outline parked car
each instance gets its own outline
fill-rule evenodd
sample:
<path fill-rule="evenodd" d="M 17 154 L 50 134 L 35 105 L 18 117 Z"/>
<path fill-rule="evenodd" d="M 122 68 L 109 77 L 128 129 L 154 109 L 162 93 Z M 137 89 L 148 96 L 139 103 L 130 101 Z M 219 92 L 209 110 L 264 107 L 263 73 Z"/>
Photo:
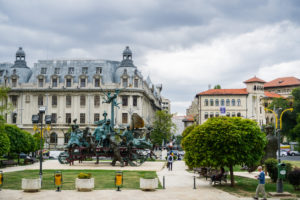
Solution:
<path fill-rule="evenodd" d="M 288 151 L 286 150 L 282 150 L 281 148 L 280 152 L 280 156 L 283 157 L 288 156 Z M 278 150 L 276 154 L 278 157 Z"/>
<path fill-rule="evenodd" d="M 19 156 L 21 159 L 24 159 L 28 156 L 24 153 L 20 153 Z"/>
<path fill-rule="evenodd" d="M 293 156 L 300 156 L 300 152 L 299 151 L 291 150 L 289 152 L 288 150 L 288 155 Z"/>

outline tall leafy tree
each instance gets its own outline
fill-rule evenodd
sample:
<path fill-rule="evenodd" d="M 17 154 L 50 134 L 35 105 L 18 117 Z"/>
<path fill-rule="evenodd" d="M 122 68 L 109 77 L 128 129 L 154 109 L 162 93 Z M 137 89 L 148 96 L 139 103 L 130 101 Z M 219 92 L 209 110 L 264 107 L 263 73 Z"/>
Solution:
<path fill-rule="evenodd" d="M 221 85 L 218 84 L 214 86 L 214 89 L 221 89 Z"/>
<path fill-rule="evenodd" d="M 155 115 L 155 120 L 153 124 L 153 130 L 150 137 L 153 144 L 159 146 L 161 145 L 163 141 L 166 142 L 170 141 L 173 135 L 172 130 L 176 129 L 176 125 L 172 122 L 172 114 L 168 114 L 166 111 L 162 110 L 163 111 L 157 111 Z"/>
<path fill-rule="evenodd" d="M 264 148 L 266 144 L 266 138 L 264 133 L 260 129 L 256 122 L 252 120 L 235 117 L 219 117 L 217 118 L 210 118 L 205 123 L 194 128 L 183 140 L 183 146 L 186 152 L 185 157 L 186 164 L 191 168 L 203 166 L 210 167 L 210 166 L 215 167 L 227 166 L 230 170 L 231 180 L 231 185 L 234 186 L 233 165 L 243 165 L 252 166 L 259 163 L 264 153 Z"/>
<path fill-rule="evenodd" d="M 9 152 L 10 146 L 10 142 L 9 138 L 4 130 L 4 121 L 3 116 L 0 116 L 0 156 L 4 155 L 2 154 L 7 154 Z"/>

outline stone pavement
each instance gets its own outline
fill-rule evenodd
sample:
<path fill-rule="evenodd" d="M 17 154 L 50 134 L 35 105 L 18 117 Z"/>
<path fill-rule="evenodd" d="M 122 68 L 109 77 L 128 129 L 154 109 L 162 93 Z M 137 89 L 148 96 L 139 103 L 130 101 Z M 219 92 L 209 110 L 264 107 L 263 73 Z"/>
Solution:
<path fill-rule="evenodd" d="M 53 190 L 43 190 L 37 193 L 26 193 L 20 190 L 4 190 L 0 191 L 0 200 L 53 200 L 51 199 L 60 200 L 97 200 L 101 199 L 110 200 L 137 200 L 141 199 L 148 200 L 160 200 L 164 199 L 169 200 L 243 200 L 249 200 L 252 198 L 240 198 L 212 187 L 209 182 L 202 179 L 196 179 L 197 189 L 193 189 L 193 178 L 194 174 L 186 171 L 186 167 L 183 161 L 176 161 L 173 166 L 173 171 L 169 171 L 165 168 L 161 170 L 163 163 L 161 162 L 145 162 L 142 166 L 133 168 L 130 170 L 141 170 L 152 169 L 156 171 L 162 184 L 163 175 L 165 176 L 166 190 L 158 190 L 151 192 L 146 192 L 139 190 L 123 190 L 120 192 L 113 190 L 97 190 L 90 192 L 78 192 L 74 190 L 64 190 L 61 192 L 56 192 Z M 75 166 L 61 165 L 52 161 L 44 163 L 44 168 L 49 169 L 63 169 L 78 169 L 91 169 L 89 168 L 98 169 L 112 169 L 119 170 L 118 167 L 112 167 L 107 164 L 103 163 L 101 167 L 95 167 L 94 164 L 75 164 Z M 14 170 L 30 169 L 28 166 L 22 166 L 20 167 L 15 167 Z M 40 165 L 34 164 L 30 168 L 37 169 Z M 6 168 L 7 173 L 8 169 L 12 170 L 14 169 Z M 124 170 L 126 168 L 119 168 Z"/>

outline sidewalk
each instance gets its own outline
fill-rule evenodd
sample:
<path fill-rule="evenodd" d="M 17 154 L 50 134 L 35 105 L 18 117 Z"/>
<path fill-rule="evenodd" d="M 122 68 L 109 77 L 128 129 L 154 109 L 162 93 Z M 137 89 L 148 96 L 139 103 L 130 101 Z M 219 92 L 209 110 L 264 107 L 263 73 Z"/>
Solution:
<path fill-rule="evenodd" d="M 249 200 L 253 198 L 240 198 L 212 187 L 207 181 L 196 178 L 196 189 L 193 189 L 193 178 L 194 174 L 186 171 L 186 167 L 184 161 L 176 161 L 173 165 L 173 171 L 169 171 L 165 168 L 161 170 L 161 167 L 157 172 L 160 182 L 163 183 L 163 176 L 165 176 L 166 190 L 158 190 L 151 192 L 146 192 L 139 190 L 123 190 L 120 192 L 113 190 L 97 190 L 90 192 L 78 192 L 75 190 L 64 190 L 61 192 L 56 192 L 54 190 L 43 190 L 37 193 L 26 193 L 20 190 L 4 190 L 0 191 L 0 200 L 44 200 L 97 200 L 101 199 L 110 200 L 164 200 L 162 199 L 171 200 L 245 200 Z M 86 167 L 84 163 L 73 166 L 65 165 L 60 165 L 51 161 L 49 162 L 45 162 L 44 167 L 48 169 L 52 167 L 55 169 L 58 167 L 63 167 L 66 169 L 71 169 L 82 168 L 89 169 L 89 167 L 99 169 L 108 168 L 118 170 L 120 167 L 113 167 L 103 163 L 103 166 L 97 167 L 88 163 Z M 127 167 L 133 170 L 157 169 L 162 166 L 165 163 L 158 162 L 147 162 L 139 167 Z M 28 169 L 28 166 L 20 166 L 22 167 L 15 167 L 9 170 L 21 170 L 25 167 Z M 31 166 L 36 169 L 39 167 L 38 163 Z M 124 170 L 126 168 L 120 168 Z M 9 168 L 7 168 L 6 172 Z"/>

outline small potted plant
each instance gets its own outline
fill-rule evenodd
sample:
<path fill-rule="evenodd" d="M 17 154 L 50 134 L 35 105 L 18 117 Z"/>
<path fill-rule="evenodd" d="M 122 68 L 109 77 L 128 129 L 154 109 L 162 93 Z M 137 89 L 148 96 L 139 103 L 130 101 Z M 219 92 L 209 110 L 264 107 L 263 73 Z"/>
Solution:
<path fill-rule="evenodd" d="M 75 185 L 77 190 L 80 191 L 92 191 L 94 188 L 94 178 L 92 178 L 90 173 L 80 173 L 76 179 Z"/>
<path fill-rule="evenodd" d="M 144 176 L 140 178 L 140 189 L 145 190 L 156 190 L 154 189 L 158 188 L 158 178 L 153 175 L 144 175 Z"/>

